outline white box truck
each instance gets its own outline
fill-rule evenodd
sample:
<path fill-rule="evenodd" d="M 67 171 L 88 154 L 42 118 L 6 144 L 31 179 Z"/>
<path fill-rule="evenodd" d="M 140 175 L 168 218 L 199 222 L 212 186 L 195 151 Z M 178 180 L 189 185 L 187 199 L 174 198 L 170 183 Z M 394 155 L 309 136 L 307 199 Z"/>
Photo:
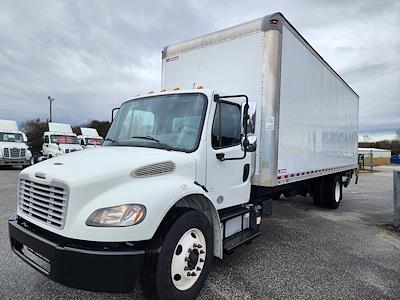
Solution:
<path fill-rule="evenodd" d="M 48 159 L 57 156 L 77 151 L 83 149 L 79 142 L 76 134 L 72 130 L 71 125 L 67 124 L 60 123 L 48 122 L 49 131 L 44 132 L 43 138 L 42 153 L 44 159 Z"/>
<path fill-rule="evenodd" d="M 90 128 L 82 127 L 80 128 L 81 132 L 81 135 L 78 135 L 78 140 L 82 147 L 86 149 L 95 148 L 103 145 L 103 137 L 100 136 L 95 128 Z"/>
<path fill-rule="evenodd" d="M 28 149 L 28 142 L 26 137 L 18 128 L 17 122 L 13 120 L 0 120 L 0 166 L 14 166 L 25 167 L 30 166 L 33 162 L 32 152 Z"/>
<path fill-rule="evenodd" d="M 357 165 L 358 96 L 338 74 L 330 67 L 280 13 L 167 47 L 163 50 L 162 91 L 137 97 L 122 104 L 112 124 L 102 148 L 93 151 L 81 151 L 38 164 L 20 173 L 18 212 L 9 219 L 9 232 L 12 248 L 21 258 L 55 281 L 81 289 L 103 291 L 131 291 L 137 277 L 141 276 L 143 292 L 150 298 L 175 299 L 193 299 L 200 291 L 214 257 L 222 259 L 224 254 L 258 236 L 264 200 L 280 195 L 311 194 L 316 205 L 336 209 L 342 200 L 342 188 L 348 185 Z"/>

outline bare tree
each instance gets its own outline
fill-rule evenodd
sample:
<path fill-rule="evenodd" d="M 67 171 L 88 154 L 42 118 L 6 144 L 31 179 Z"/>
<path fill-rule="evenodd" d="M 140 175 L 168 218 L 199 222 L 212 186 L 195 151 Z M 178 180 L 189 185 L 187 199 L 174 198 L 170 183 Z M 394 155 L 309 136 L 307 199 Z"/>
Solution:
<path fill-rule="evenodd" d="M 370 135 L 363 135 L 363 142 L 365 143 L 369 143 L 371 140 L 372 139 L 368 136 Z"/>
<path fill-rule="evenodd" d="M 396 131 L 396 140 L 399 141 L 400 141 L 400 129 L 399 127 Z"/>

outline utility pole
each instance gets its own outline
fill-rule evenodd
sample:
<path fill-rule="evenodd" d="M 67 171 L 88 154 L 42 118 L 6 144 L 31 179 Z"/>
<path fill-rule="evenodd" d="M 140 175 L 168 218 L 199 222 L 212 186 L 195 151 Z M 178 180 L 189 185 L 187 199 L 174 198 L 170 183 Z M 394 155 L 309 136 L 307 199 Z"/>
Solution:
<path fill-rule="evenodd" d="M 52 122 L 52 103 L 55 99 L 50 96 L 48 96 L 48 98 L 50 106 L 50 116 L 49 121 Z"/>

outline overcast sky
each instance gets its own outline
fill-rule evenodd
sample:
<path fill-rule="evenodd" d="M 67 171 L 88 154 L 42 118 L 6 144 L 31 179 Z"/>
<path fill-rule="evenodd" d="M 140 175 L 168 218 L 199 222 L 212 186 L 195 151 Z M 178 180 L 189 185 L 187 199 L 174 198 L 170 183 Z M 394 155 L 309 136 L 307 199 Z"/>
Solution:
<path fill-rule="evenodd" d="M 347 1 L 343 0 L 276 1 L 153 1 L 10 1 L 0 0 L 0 118 L 15 119 L 19 121 L 39 117 L 48 118 L 48 95 L 54 97 L 54 121 L 76 124 L 93 119 L 109 120 L 111 108 L 136 95 L 160 88 L 161 50 L 167 45 L 231 26 L 276 12 L 281 11 L 310 43 L 353 88 L 360 96 L 360 130 L 379 130 L 400 128 L 400 1 L 392 0 Z"/>

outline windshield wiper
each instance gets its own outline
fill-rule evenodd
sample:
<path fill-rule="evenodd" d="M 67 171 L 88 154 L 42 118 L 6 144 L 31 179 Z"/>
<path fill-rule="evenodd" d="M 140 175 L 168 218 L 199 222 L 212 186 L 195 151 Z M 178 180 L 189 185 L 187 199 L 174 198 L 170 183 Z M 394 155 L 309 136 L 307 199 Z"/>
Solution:
<path fill-rule="evenodd" d="M 172 148 L 166 144 L 161 142 L 161 141 L 151 136 L 133 136 L 130 138 L 144 139 L 153 141 L 157 143 L 161 146 L 162 146 L 162 148 L 166 150 L 171 151 Z"/>
<path fill-rule="evenodd" d="M 113 145 L 119 145 L 119 142 L 110 138 L 106 138 L 103 140 L 108 141 L 109 141 L 113 143 Z"/>

